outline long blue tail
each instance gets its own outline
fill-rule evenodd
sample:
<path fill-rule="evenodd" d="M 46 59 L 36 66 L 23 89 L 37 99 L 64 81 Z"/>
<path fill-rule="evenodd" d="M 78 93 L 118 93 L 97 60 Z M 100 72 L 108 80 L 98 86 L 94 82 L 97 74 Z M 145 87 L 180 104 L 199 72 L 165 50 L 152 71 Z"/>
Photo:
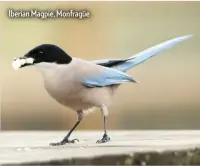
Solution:
<path fill-rule="evenodd" d="M 161 52 L 170 48 L 187 39 L 188 39 L 194 35 L 185 35 L 187 36 L 178 37 L 174 39 L 172 39 L 157 45 L 147 49 L 135 55 L 130 57 L 125 61 L 122 63 L 120 63 L 113 67 L 121 71 L 125 72 L 130 69 L 137 65 L 142 63 L 146 61 L 148 59 L 156 55 Z"/>

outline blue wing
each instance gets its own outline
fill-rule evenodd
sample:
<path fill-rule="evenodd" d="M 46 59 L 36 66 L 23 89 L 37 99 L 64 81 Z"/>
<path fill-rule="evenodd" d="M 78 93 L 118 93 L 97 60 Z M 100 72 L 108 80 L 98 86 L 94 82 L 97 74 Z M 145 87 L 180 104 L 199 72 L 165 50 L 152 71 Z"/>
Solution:
<path fill-rule="evenodd" d="M 129 82 L 136 82 L 133 78 L 126 74 L 122 72 L 115 69 L 109 68 L 104 68 L 104 71 L 96 75 L 86 76 L 87 77 L 82 77 L 80 81 L 81 81 L 81 83 L 88 87 L 103 87 L 111 85 L 115 85 L 124 83 Z"/>

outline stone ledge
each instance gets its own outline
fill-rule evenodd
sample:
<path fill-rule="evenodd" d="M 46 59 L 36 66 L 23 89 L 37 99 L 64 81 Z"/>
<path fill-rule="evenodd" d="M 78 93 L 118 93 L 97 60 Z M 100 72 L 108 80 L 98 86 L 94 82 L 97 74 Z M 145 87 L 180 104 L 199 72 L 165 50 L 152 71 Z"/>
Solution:
<path fill-rule="evenodd" d="M 102 136 L 102 131 L 78 131 L 73 134 L 71 138 L 79 138 L 81 142 L 57 147 L 50 147 L 49 143 L 53 141 L 57 141 L 62 139 L 66 132 L 57 132 L 35 131 L 33 132 L 1 132 L 0 137 L 0 164 L 7 165 L 200 165 L 200 131 L 110 131 L 109 134 L 112 140 L 105 144 L 97 144 L 94 142 Z"/>

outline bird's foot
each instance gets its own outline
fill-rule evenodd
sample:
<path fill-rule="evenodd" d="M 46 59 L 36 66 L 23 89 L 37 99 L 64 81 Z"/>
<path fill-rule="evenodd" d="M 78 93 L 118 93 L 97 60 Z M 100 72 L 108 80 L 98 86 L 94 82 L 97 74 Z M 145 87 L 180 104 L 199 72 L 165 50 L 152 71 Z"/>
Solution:
<path fill-rule="evenodd" d="M 101 143 L 105 143 L 109 141 L 110 141 L 110 136 L 109 138 L 107 134 L 104 134 L 102 139 L 98 140 L 99 141 L 95 142 L 100 144 Z"/>
<path fill-rule="evenodd" d="M 61 141 L 56 143 L 50 143 L 50 146 L 58 146 L 72 143 L 75 143 L 76 141 L 79 142 L 79 141 L 80 140 L 76 139 L 71 140 L 65 139 Z"/>

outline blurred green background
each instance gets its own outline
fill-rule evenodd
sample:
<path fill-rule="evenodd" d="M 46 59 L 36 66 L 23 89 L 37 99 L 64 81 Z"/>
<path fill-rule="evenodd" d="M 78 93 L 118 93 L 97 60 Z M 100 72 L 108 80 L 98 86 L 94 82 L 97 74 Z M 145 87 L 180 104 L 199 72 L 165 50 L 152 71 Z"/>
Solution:
<path fill-rule="evenodd" d="M 200 2 L 0 2 L 0 49 L 1 59 L 0 63 L 1 101 L 1 129 L 6 130 L 69 130 L 76 120 L 76 116 L 75 112 L 59 104 L 51 98 L 43 88 L 43 82 L 39 73 L 33 68 L 25 68 L 16 72 L 12 69 L 11 64 L 14 57 L 23 55 L 34 46 L 44 43 L 52 43 L 60 46 L 71 56 L 83 58 L 89 60 L 113 58 L 126 58 L 152 46 L 160 43 L 166 40 L 187 34 L 195 34 L 194 38 L 190 39 L 136 67 L 128 73 L 141 83 L 139 84 L 129 84 L 123 85 L 118 90 L 112 104 L 109 109 L 110 113 L 109 122 L 109 129 L 200 129 L 200 45 Z M 88 9 L 92 14 L 92 18 L 82 20 L 72 19 L 48 20 L 44 21 L 35 19 L 15 20 L 7 18 L 7 8 L 22 9 L 27 9 L 31 8 L 44 9 Z M 85 118 L 78 129 L 103 129 L 103 119 L 99 109 Z"/>

